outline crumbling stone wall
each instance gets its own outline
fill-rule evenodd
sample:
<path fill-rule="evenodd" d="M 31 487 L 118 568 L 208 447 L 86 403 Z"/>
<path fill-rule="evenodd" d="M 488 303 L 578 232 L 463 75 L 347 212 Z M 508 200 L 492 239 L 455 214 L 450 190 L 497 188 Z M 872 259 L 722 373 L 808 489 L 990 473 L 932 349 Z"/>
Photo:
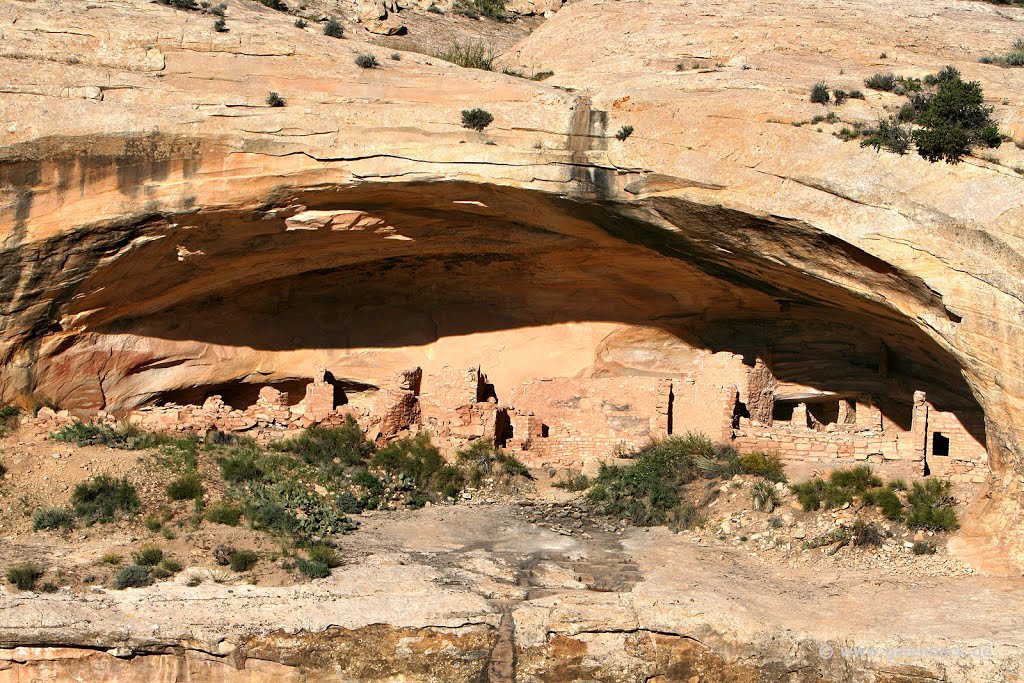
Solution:
<path fill-rule="evenodd" d="M 547 378 L 526 382 L 513 392 L 511 417 L 513 437 L 506 445 L 528 464 L 561 467 L 576 467 L 590 459 L 609 460 L 617 448 L 635 449 L 651 439 L 665 438 L 669 433 L 673 384 L 671 379 L 642 377 L 613 377 L 588 379 L 566 378 Z"/>

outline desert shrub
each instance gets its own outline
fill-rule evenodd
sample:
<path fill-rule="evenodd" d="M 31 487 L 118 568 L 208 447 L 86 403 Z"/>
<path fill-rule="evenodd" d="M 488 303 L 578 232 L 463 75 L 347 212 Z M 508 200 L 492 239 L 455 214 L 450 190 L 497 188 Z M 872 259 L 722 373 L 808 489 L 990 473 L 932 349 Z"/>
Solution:
<path fill-rule="evenodd" d="M 194 0 L 157 0 L 158 3 L 167 6 L 177 9 L 191 11 L 197 11 L 201 9 L 200 5 Z"/>
<path fill-rule="evenodd" d="M 72 493 L 71 500 L 75 515 L 89 524 L 100 522 L 113 522 L 120 514 L 131 514 L 138 510 L 141 504 L 135 487 L 124 478 L 118 479 L 106 474 L 100 474 L 77 485 Z"/>
<path fill-rule="evenodd" d="M 18 407 L 9 405 L 0 405 L 0 438 L 17 426 L 18 422 L 18 418 L 21 412 Z"/>
<path fill-rule="evenodd" d="M 360 68 L 369 69 L 374 69 L 380 66 L 379 62 L 374 55 L 366 54 L 360 54 L 355 58 L 355 62 Z"/>
<path fill-rule="evenodd" d="M 172 435 L 144 431 L 134 425 L 124 424 L 115 427 L 93 423 L 76 422 L 63 427 L 52 435 L 55 439 L 72 443 L 80 447 L 91 445 L 105 445 L 112 448 L 128 450 L 141 450 L 163 446 L 173 446 L 181 448 L 195 448 L 196 439 L 192 437 L 176 437 Z"/>
<path fill-rule="evenodd" d="M 342 509 L 335 496 L 322 496 L 299 482 L 290 479 L 270 484 L 257 483 L 249 489 L 245 514 L 255 528 L 292 535 L 300 539 L 323 538 L 332 534 L 349 532 L 356 527 Z"/>
<path fill-rule="evenodd" d="M 626 125 L 621 127 L 614 137 L 620 141 L 625 141 L 634 131 L 633 126 Z"/>
<path fill-rule="evenodd" d="M 123 561 L 123 557 L 120 554 L 112 552 L 105 552 L 101 557 L 101 562 L 105 564 L 114 565 L 119 565 Z"/>
<path fill-rule="evenodd" d="M 119 570 L 114 579 L 114 588 L 121 590 L 131 587 L 142 587 L 152 584 L 151 572 L 149 567 L 134 565 L 130 565 Z"/>
<path fill-rule="evenodd" d="M 887 486 L 894 491 L 904 491 L 908 488 L 906 483 L 903 479 L 897 478 L 889 481 Z"/>
<path fill-rule="evenodd" d="M 273 107 L 282 107 L 286 106 L 286 102 L 277 92 L 271 91 L 267 96 L 265 101 L 268 106 Z"/>
<path fill-rule="evenodd" d="M 25 562 L 12 565 L 6 569 L 6 579 L 20 590 L 29 591 L 33 590 L 39 578 L 43 577 L 44 571 L 38 564 L 31 562 Z"/>
<path fill-rule="evenodd" d="M 859 99 L 863 100 L 865 97 L 862 91 L 858 89 L 850 90 L 848 94 L 851 99 Z"/>
<path fill-rule="evenodd" d="M 754 483 L 751 490 L 752 504 L 755 510 L 771 513 L 777 507 L 780 502 L 774 485 L 770 481 L 762 480 Z"/>
<path fill-rule="evenodd" d="M 233 449 L 225 455 L 218 458 L 218 462 L 223 480 L 235 484 L 262 479 L 265 475 L 265 471 L 259 461 L 260 451 L 256 448 L 245 447 Z"/>
<path fill-rule="evenodd" d="M 166 486 L 166 493 L 170 499 L 176 501 L 197 499 L 202 497 L 203 493 L 203 487 L 199 475 L 194 473 L 188 473 L 174 480 Z"/>
<path fill-rule="evenodd" d="M 240 550 L 233 553 L 229 556 L 229 563 L 232 571 L 239 572 L 247 571 L 257 564 L 258 560 L 258 556 L 255 552 L 247 550 Z"/>
<path fill-rule="evenodd" d="M 432 3 L 427 9 L 428 12 L 435 14 L 444 14 L 444 11 L 437 5 Z"/>
<path fill-rule="evenodd" d="M 938 85 L 953 80 L 962 78 L 959 70 L 950 65 L 942 68 L 940 71 L 935 74 L 929 74 L 924 77 L 924 83 L 928 85 Z"/>
<path fill-rule="evenodd" d="M 362 430 L 352 416 L 348 414 L 344 425 L 337 427 L 311 426 L 302 435 L 276 442 L 272 447 L 276 450 L 289 452 L 299 456 L 307 463 L 332 468 L 334 460 L 338 459 L 341 465 L 359 465 L 374 452 L 374 445 L 367 440 Z"/>
<path fill-rule="evenodd" d="M 894 116 L 880 119 L 875 127 L 865 130 L 861 143 L 862 147 L 874 147 L 876 151 L 883 149 L 902 155 L 909 150 L 912 139 L 910 127 L 901 124 Z"/>
<path fill-rule="evenodd" d="M 934 543 L 923 541 L 917 541 L 913 543 L 912 552 L 915 555 L 936 554 L 937 548 Z"/>
<path fill-rule="evenodd" d="M 308 559 L 313 562 L 318 562 L 323 564 L 332 569 L 342 566 L 342 559 L 335 549 L 325 545 L 314 545 L 308 549 Z"/>
<path fill-rule="evenodd" d="M 906 522 L 908 526 L 939 531 L 950 531 L 960 528 L 955 507 L 955 502 L 951 495 L 951 483 L 940 479 L 930 478 L 921 483 L 916 481 L 907 495 L 907 503 Z"/>
<path fill-rule="evenodd" d="M 488 112 L 482 109 L 477 108 L 469 110 L 462 110 L 462 127 L 478 131 L 482 131 L 493 122 L 493 116 Z"/>
<path fill-rule="evenodd" d="M 390 56 L 391 60 L 396 61 L 401 61 L 401 54 L 397 52 L 393 52 Z"/>
<path fill-rule="evenodd" d="M 854 544 L 858 546 L 872 546 L 877 547 L 882 545 L 884 538 L 878 526 L 873 523 L 869 523 L 862 520 L 857 520 L 852 527 L 851 533 Z"/>
<path fill-rule="evenodd" d="M 958 74 L 941 81 L 937 91 L 928 101 L 927 107 L 918 114 L 917 121 L 922 128 L 913 132 L 913 140 L 921 156 L 932 162 L 944 160 L 950 163 L 958 163 L 975 146 L 983 144 L 989 147 L 998 147 L 1002 141 L 998 128 L 991 118 L 992 108 L 983 106 L 984 101 L 980 83 L 963 81 Z"/>
<path fill-rule="evenodd" d="M 338 38 L 339 39 L 344 37 L 344 30 L 342 25 L 334 18 L 331 18 L 325 23 L 323 31 L 324 35 L 334 38 Z"/>
<path fill-rule="evenodd" d="M 5 465 L 4 466 L 2 462 L 0 462 L 0 478 L 1 478 L 7 473 L 7 469 Z"/>
<path fill-rule="evenodd" d="M 832 92 L 832 97 L 834 101 L 837 106 L 841 106 L 849 97 L 848 93 L 846 91 L 839 89 L 834 89 Z"/>
<path fill-rule="evenodd" d="M 32 518 L 33 530 L 70 529 L 74 528 L 74 514 L 69 510 L 64 508 L 54 507 L 40 507 L 35 510 Z"/>
<path fill-rule="evenodd" d="M 156 533 L 161 530 L 163 524 L 161 520 L 154 515 L 150 514 L 145 517 L 144 524 L 149 532 Z"/>
<path fill-rule="evenodd" d="M 428 434 L 422 433 L 413 438 L 404 438 L 394 442 L 378 451 L 373 458 L 372 464 L 392 474 L 413 483 L 420 492 L 442 498 L 455 497 L 465 485 L 465 478 L 461 471 L 447 464 L 440 452 L 431 442 Z"/>
<path fill-rule="evenodd" d="M 238 507 L 226 501 L 221 501 L 211 505 L 205 512 L 205 519 L 211 522 L 231 526 L 238 526 L 242 512 Z"/>
<path fill-rule="evenodd" d="M 874 505 L 881 508 L 883 516 L 892 521 L 898 521 L 902 519 L 903 515 L 903 504 L 891 483 L 887 486 L 874 488 L 867 491 L 863 494 L 863 500 L 865 504 Z"/>
<path fill-rule="evenodd" d="M 562 479 L 552 483 L 552 487 L 561 488 L 573 492 L 583 491 L 589 488 L 591 484 L 590 478 L 581 473 L 573 474 L 565 473 Z"/>
<path fill-rule="evenodd" d="M 895 87 L 897 83 L 897 79 L 895 75 L 891 73 L 877 73 L 864 80 L 864 85 L 868 88 L 880 91 L 891 92 Z"/>
<path fill-rule="evenodd" d="M 315 579 L 324 578 L 330 575 L 330 568 L 323 562 L 302 559 L 296 560 L 296 566 L 302 574 L 311 579 Z"/>
<path fill-rule="evenodd" d="M 831 99 L 828 85 L 824 82 L 820 81 L 811 86 L 810 96 L 810 100 L 812 103 L 827 104 Z"/>
<path fill-rule="evenodd" d="M 141 566 L 154 566 L 160 563 L 164 558 L 164 551 L 158 547 L 151 545 L 143 545 L 137 551 L 132 554 L 132 559 L 135 564 Z"/>
<path fill-rule="evenodd" d="M 222 17 L 226 14 L 227 5 L 223 3 L 219 3 L 210 7 L 206 10 L 209 14 Z"/>
<path fill-rule="evenodd" d="M 761 451 L 753 451 L 753 452 L 739 456 L 739 465 L 742 473 L 761 476 L 772 482 L 786 482 L 786 477 L 782 463 L 778 454 Z"/>
<path fill-rule="evenodd" d="M 178 573 L 184 568 L 181 562 L 172 558 L 165 557 L 159 564 L 159 568 L 171 575 Z"/>
<path fill-rule="evenodd" d="M 849 141 L 860 136 L 860 131 L 854 128 L 845 126 L 834 135 L 844 141 Z"/>
<path fill-rule="evenodd" d="M 698 459 L 712 459 L 716 452 L 713 442 L 702 435 L 689 432 L 686 436 L 674 436 L 646 446 L 636 453 L 635 461 L 627 467 L 602 466 L 586 497 L 589 501 L 601 507 L 606 514 L 627 519 L 639 526 L 666 524 L 680 526 L 692 522 L 693 516 L 682 498 L 682 487 L 702 474 L 696 464 Z"/>
<path fill-rule="evenodd" d="M 538 81 L 542 81 L 554 76 L 554 72 L 549 70 L 545 70 L 535 73 L 529 80 Z"/>
<path fill-rule="evenodd" d="M 355 472 L 352 477 L 352 483 L 363 488 L 370 496 L 379 496 L 384 492 L 385 488 L 381 479 L 374 475 L 364 468 Z"/>
<path fill-rule="evenodd" d="M 288 6 L 281 0 L 256 0 L 264 6 L 274 10 L 284 12 L 288 12 L 289 10 Z"/>
<path fill-rule="evenodd" d="M 851 489 L 855 492 L 862 493 L 870 488 L 882 486 L 882 480 L 871 471 L 870 467 L 864 466 L 857 466 L 847 469 L 841 469 L 835 470 L 830 474 L 829 482 L 836 486 Z"/>
<path fill-rule="evenodd" d="M 220 17 L 214 21 L 213 26 L 215 32 L 228 32 L 229 30 L 226 24 L 226 21 L 224 17 Z"/>
<path fill-rule="evenodd" d="M 465 43 L 454 41 L 445 48 L 435 53 L 434 57 L 453 63 L 465 68 L 474 68 L 489 71 L 493 71 L 493 63 L 495 56 L 493 49 L 481 42 L 470 41 Z"/>
<path fill-rule="evenodd" d="M 528 467 L 514 456 L 506 451 L 498 447 L 492 442 L 482 439 L 478 439 L 464 449 L 460 450 L 457 454 L 459 462 L 469 467 L 469 478 L 472 485 L 479 486 L 485 476 L 495 474 L 501 476 L 509 483 L 516 477 L 533 478 Z"/>
<path fill-rule="evenodd" d="M 293 25 L 297 28 L 304 29 L 307 25 L 306 19 L 300 18 L 296 19 Z"/>

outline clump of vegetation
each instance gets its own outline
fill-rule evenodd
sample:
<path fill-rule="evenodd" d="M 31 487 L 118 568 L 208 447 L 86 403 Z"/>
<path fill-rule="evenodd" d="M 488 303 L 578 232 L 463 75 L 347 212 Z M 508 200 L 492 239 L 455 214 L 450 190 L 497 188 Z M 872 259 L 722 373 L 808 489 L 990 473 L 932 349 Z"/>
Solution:
<path fill-rule="evenodd" d="M 119 554 L 114 552 L 106 552 L 101 556 L 100 561 L 105 564 L 112 565 L 119 565 L 123 561 L 123 557 Z"/>
<path fill-rule="evenodd" d="M 832 471 L 828 481 L 817 478 L 798 484 L 791 485 L 790 489 L 796 496 L 805 511 L 836 508 L 852 501 L 854 496 L 862 494 L 871 488 L 881 486 L 883 482 L 866 466 L 859 466 L 849 469 Z"/>
<path fill-rule="evenodd" d="M 71 499 L 75 515 L 83 520 L 87 524 L 112 522 L 121 515 L 135 513 L 141 505 L 136 489 L 126 478 L 117 479 L 107 474 L 100 474 L 77 485 L 72 494 Z"/>
<path fill-rule="evenodd" d="M 160 563 L 164 558 L 164 551 L 158 547 L 151 545 L 142 545 L 132 556 L 133 561 L 136 565 L 143 566 L 154 566 Z"/>
<path fill-rule="evenodd" d="M 330 18 L 324 25 L 323 33 L 327 36 L 340 39 L 344 37 L 344 28 L 336 19 Z"/>
<path fill-rule="evenodd" d="M 992 148 L 1001 145 L 1002 137 L 997 126 L 991 119 L 992 108 L 983 106 L 984 100 L 980 83 L 963 81 L 958 75 L 951 75 L 941 81 L 937 91 L 916 119 L 921 128 L 913 132 L 913 139 L 921 156 L 932 162 L 943 160 L 956 164 L 976 146 L 983 145 Z"/>
<path fill-rule="evenodd" d="M 823 104 L 827 104 L 831 98 L 828 84 L 822 81 L 819 81 L 812 86 L 810 93 L 810 100 L 812 103 Z"/>
<path fill-rule="evenodd" d="M 854 545 L 859 546 L 871 546 L 876 547 L 881 546 L 884 540 L 883 534 L 877 525 L 873 523 L 858 519 L 854 524 L 851 530 L 851 535 Z"/>
<path fill-rule="evenodd" d="M 903 504 L 896 492 L 900 489 L 893 485 L 897 482 L 891 482 L 883 487 L 876 487 L 864 492 L 862 496 L 863 502 L 867 505 L 874 505 L 880 508 L 884 517 L 893 521 L 900 521 L 903 517 Z"/>
<path fill-rule="evenodd" d="M 478 131 L 482 131 L 493 122 L 493 116 L 488 112 L 479 108 L 475 108 L 470 110 L 463 110 L 461 114 L 463 127 Z"/>
<path fill-rule="evenodd" d="M 740 473 L 760 476 L 772 482 L 786 482 L 786 477 L 779 454 L 762 451 L 753 451 L 753 452 L 739 456 L 738 461 Z"/>
<path fill-rule="evenodd" d="M 753 483 L 751 491 L 752 503 L 754 510 L 770 513 L 779 505 L 780 501 L 774 485 L 771 482 L 764 480 Z"/>
<path fill-rule="evenodd" d="M 16 428 L 18 423 L 18 418 L 20 414 L 20 409 L 15 406 L 7 405 L 0 405 L 0 437 L 4 436 L 10 431 Z M 2 476 L 3 472 L 0 472 L 0 476 Z"/>
<path fill-rule="evenodd" d="M 189 11 L 199 11 L 201 8 L 195 0 L 157 0 L 158 3 L 167 6 L 177 9 Z"/>
<path fill-rule="evenodd" d="M 895 117 L 886 117 L 879 120 L 876 126 L 866 129 L 861 143 L 862 147 L 874 147 L 877 152 L 882 149 L 902 155 L 907 153 L 910 147 L 912 139 L 912 134 L 909 127 L 900 123 Z"/>
<path fill-rule="evenodd" d="M 323 562 L 311 560 L 300 559 L 296 561 L 296 566 L 302 574 L 311 579 L 327 578 L 330 574 L 330 568 Z"/>
<path fill-rule="evenodd" d="M 247 550 L 237 550 L 229 556 L 229 563 L 232 571 L 239 572 L 245 572 L 255 566 L 259 559 L 257 553 Z"/>
<path fill-rule="evenodd" d="M 849 94 L 845 90 L 839 89 L 834 89 L 832 92 L 832 97 L 836 105 L 837 106 L 841 106 L 849 98 Z"/>
<path fill-rule="evenodd" d="M 440 452 L 430 441 L 429 435 L 422 433 L 414 437 L 401 439 L 390 444 L 377 452 L 371 461 L 373 465 L 396 475 L 406 482 L 411 483 L 420 497 L 413 495 L 407 503 L 415 507 L 420 507 L 427 501 L 422 498 L 422 494 L 441 499 L 456 497 L 465 485 L 465 477 L 460 470 L 447 464 Z"/>
<path fill-rule="evenodd" d="M 492 442 L 482 439 L 478 439 L 457 454 L 458 460 L 469 468 L 468 477 L 470 484 L 475 487 L 480 486 L 484 478 L 490 476 L 494 477 L 502 484 L 507 486 L 513 484 L 516 477 L 532 479 L 532 475 L 526 465 L 506 451 L 495 446 Z"/>
<path fill-rule="evenodd" d="M 282 107 L 286 106 L 286 102 L 277 92 L 271 91 L 267 96 L 265 101 L 268 106 L 273 107 Z"/>
<path fill-rule="evenodd" d="M 895 74 L 889 72 L 887 73 L 877 73 L 864 80 L 865 87 L 875 90 L 886 92 L 892 92 L 898 82 Z"/>
<path fill-rule="evenodd" d="M 214 21 L 213 27 L 215 31 L 220 33 L 229 31 L 224 17 L 220 17 Z"/>
<path fill-rule="evenodd" d="M 130 565 L 119 570 L 114 579 L 114 588 L 121 590 L 132 587 L 141 587 L 150 585 L 152 582 L 151 571 L 149 567 L 136 565 Z"/>
<path fill-rule="evenodd" d="M 92 445 L 104 445 L 112 448 L 130 450 L 141 450 L 186 442 L 194 443 L 195 439 L 191 437 L 179 438 L 170 435 L 144 431 L 133 425 L 120 425 L 116 427 L 94 423 L 76 422 L 63 427 L 53 434 L 54 439 L 75 444 L 80 447 Z"/>
<path fill-rule="evenodd" d="M 205 513 L 205 519 L 211 522 L 231 526 L 238 526 L 242 514 L 242 510 L 234 505 L 227 501 L 220 501 L 208 507 Z"/>
<path fill-rule="evenodd" d="M 293 25 L 297 28 L 304 29 L 307 25 L 306 19 L 300 18 L 296 19 Z"/>
<path fill-rule="evenodd" d="M 633 126 L 628 125 L 624 125 L 618 131 L 615 136 L 619 141 L 625 141 L 634 131 Z"/>
<path fill-rule="evenodd" d="M 324 564 L 330 569 L 336 568 L 342 566 L 342 559 L 335 549 L 325 545 L 314 545 L 308 549 L 308 559 L 313 562 L 318 562 Z"/>
<path fill-rule="evenodd" d="M 6 579 L 20 590 L 27 591 L 34 590 L 37 582 L 44 574 L 44 570 L 38 564 L 31 562 L 25 562 L 12 565 L 6 571 Z"/>
<path fill-rule="evenodd" d="M 571 474 L 567 473 L 559 480 L 552 483 L 553 487 L 559 488 L 575 492 L 583 491 L 589 488 L 591 484 L 590 478 L 581 473 Z"/>
<path fill-rule="evenodd" d="M 465 68 L 471 68 L 492 71 L 495 54 L 492 48 L 481 42 L 470 41 L 465 43 L 454 41 L 442 50 L 435 53 L 434 57 L 453 63 Z"/>
<path fill-rule="evenodd" d="M 307 463 L 332 469 L 336 469 L 335 459 L 343 466 L 360 465 L 374 450 L 373 444 L 367 441 L 361 429 L 352 416 L 348 414 L 344 425 L 337 427 L 329 427 L 313 426 L 306 430 L 302 435 L 274 443 L 272 449 L 296 454 Z"/>
<path fill-rule="evenodd" d="M 390 56 L 391 60 L 396 61 L 401 61 L 401 54 L 397 52 L 393 52 Z"/>
<path fill-rule="evenodd" d="M 189 472 L 169 483 L 166 489 L 167 494 L 170 499 L 176 501 L 197 499 L 202 497 L 203 493 L 203 487 L 198 473 L 193 472 Z"/>
<path fill-rule="evenodd" d="M 172 558 L 166 557 L 157 564 L 151 571 L 151 576 L 156 579 L 164 579 L 174 575 L 182 570 L 183 566 L 180 562 Z"/>
<path fill-rule="evenodd" d="M 284 12 L 288 12 L 289 10 L 288 6 L 281 0 L 256 0 L 264 6 L 274 10 Z"/>
<path fill-rule="evenodd" d="M 260 463 L 261 451 L 255 444 L 247 443 L 233 447 L 225 456 L 218 457 L 221 474 L 225 481 L 236 484 L 263 479 L 266 473 Z"/>
<path fill-rule="evenodd" d="M 912 488 L 907 494 L 907 503 L 906 522 L 909 527 L 928 529 L 938 531 L 952 531 L 960 527 L 955 507 L 955 501 L 951 494 L 952 485 L 948 481 L 932 478 L 928 478 L 923 483 L 915 481 Z"/>
<path fill-rule="evenodd" d="M 530 79 L 534 81 L 542 81 L 554 76 L 554 72 L 549 70 L 543 70 L 534 74 Z"/>
<path fill-rule="evenodd" d="M 58 507 L 40 507 L 35 510 L 32 517 L 33 531 L 60 529 L 71 530 L 74 526 L 74 515 L 70 510 Z"/>
<path fill-rule="evenodd" d="M 917 541 L 913 543 L 912 552 L 915 555 L 928 555 L 937 553 L 937 548 L 934 543 L 923 541 Z"/>
<path fill-rule="evenodd" d="M 355 58 L 355 62 L 360 68 L 367 69 L 374 69 L 379 67 L 380 65 L 375 56 L 370 54 L 360 54 Z"/>

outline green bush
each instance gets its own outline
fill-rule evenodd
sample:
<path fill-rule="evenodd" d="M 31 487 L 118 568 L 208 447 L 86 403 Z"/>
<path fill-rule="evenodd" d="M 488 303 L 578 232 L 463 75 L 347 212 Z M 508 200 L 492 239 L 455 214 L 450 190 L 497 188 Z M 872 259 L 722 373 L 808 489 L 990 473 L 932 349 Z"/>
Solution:
<path fill-rule="evenodd" d="M 783 482 L 787 480 L 779 454 L 760 451 L 753 452 L 739 456 L 739 465 L 741 473 L 761 476 L 773 482 Z"/>
<path fill-rule="evenodd" d="M 162 570 L 172 575 L 180 572 L 183 568 L 182 563 L 172 558 L 165 558 L 160 562 L 159 566 Z"/>
<path fill-rule="evenodd" d="M 101 560 L 104 564 L 115 565 L 119 565 L 123 560 L 122 556 L 114 552 L 106 552 L 101 556 Z"/>
<path fill-rule="evenodd" d="M 261 4 L 271 9 L 278 11 L 284 12 L 288 12 L 289 10 L 288 6 L 281 0 L 256 0 Z"/>
<path fill-rule="evenodd" d="M 265 101 L 268 106 L 277 108 L 286 106 L 286 102 L 277 92 L 271 91 L 267 96 Z"/>
<path fill-rule="evenodd" d="M 64 508 L 52 507 L 40 507 L 35 510 L 32 517 L 33 525 L 33 530 L 49 530 L 61 528 L 69 530 L 74 527 L 74 516 L 72 512 Z"/>
<path fill-rule="evenodd" d="M 845 91 L 840 89 L 836 89 L 832 91 L 832 97 L 834 101 L 837 106 L 841 106 L 849 97 L 848 93 Z"/>
<path fill-rule="evenodd" d="M 131 587 L 142 587 L 152 584 L 151 572 L 149 567 L 134 565 L 130 565 L 119 570 L 114 579 L 114 588 L 121 590 Z"/>
<path fill-rule="evenodd" d="M 193 449 L 196 439 L 192 437 L 181 438 L 166 434 L 146 432 L 133 425 L 124 424 L 117 427 L 92 423 L 76 422 L 63 427 L 52 435 L 55 439 L 72 443 L 80 447 L 91 445 L 105 445 L 112 448 L 131 450 L 142 450 L 166 445 L 183 446 L 190 444 Z"/>
<path fill-rule="evenodd" d="M 896 117 L 881 118 L 875 127 L 865 130 L 861 143 L 862 147 L 874 147 L 876 151 L 883 149 L 901 155 L 906 154 L 911 145 L 912 135 L 910 128 L 899 123 Z"/>
<path fill-rule="evenodd" d="M 447 464 L 440 452 L 432 443 L 428 434 L 422 432 L 413 438 L 404 438 L 394 442 L 378 451 L 372 459 L 372 464 L 404 480 L 412 483 L 420 492 L 443 499 L 457 496 L 465 485 L 465 478 L 461 471 Z"/>
<path fill-rule="evenodd" d="M 257 447 L 247 445 L 233 448 L 225 455 L 218 458 L 221 474 L 225 481 L 235 484 L 262 479 L 266 474 L 259 460 L 261 453 Z"/>
<path fill-rule="evenodd" d="M 17 427 L 18 423 L 18 418 L 20 414 L 20 409 L 14 406 L 6 405 L 0 405 L 0 437 L 6 436 L 7 432 Z M 0 472 L 0 476 L 2 476 L 3 472 Z"/>
<path fill-rule="evenodd" d="M 937 550 L 936 544 L 923 541 L 917 541 L 913 543 L 912 549 L 913 555 L 918 555 L 935 554 Z"/>
<path fill-rule="evenodd" d="M 198 473 L 187 473 L 168 484 L 166 490 L 168 497 L 172 500 L 176 501 L 197 499 L 202 497 L 203 493 L 203 487 Z"/>
<path fill-rule="evenodd" d="M 442 50 L 435 53 L 434 57 L 453 63 L 465 68 L 474 68 L 489 71 L 493 71 L 493 62 L 495 55 L 492 48 L 480 42 L 470 42 L 462 43 L 455 41 Z"/>
<path fill-rule="evenodd" d="M 324 578 L 330 575 L 330 568 L 322 562 L 300 559 L 296 561 L 296 566 L 307 578 L 314 579 Z"/>
<path fill-rule="evenodd" d="M 100 474 L 77 485 L 72 494 L 71 499 L 75 515 L 82 519 L 88 524 L 99 522 L 112 522 L 122 514 L 130 514 L 136 512 L 141 505 L 136 489 L 126 478 L 117 479 L 107 474 Z"/>
<path fill-rule="evenodd" d="M 16 564 L 9 567 L 6 571 L 6 577 L 7 581 L 15 585 L 19 590 L 30 591 L 34 589 L 37 582 L 43 575 L 44 571 L 37 563 L 30 562 Z"/>
<path fill-rule="evenodd" d="M 230 554 L 229 559 L 230 568 L 236 572 L 242 572 L 247 571 L 257 564 L 259 558 L 256 552 L 245 550 L 240 550 Z"/>
<path fill-rule="evenodd" d="M 231 526 L 238 526 L 242 512 L 241 509 L 226 501 L 220 501 L 209 506 L 205 513 L 205 519 L 211 522 Z"/>
<path fill-rule="evenodd" d="M 224 17 L 220 17 L 214 21 L 213 27 L 215 31 L 220 33 L 230 31 L 226 24 L 226 21 Z"/>
<path fill-rule="evenodd" d="M 493 116 L 488 112 L 482 109 L 477 108 L 469 110 L 462 110 L 461 114 L 463 127 L 478 131 L 482 131 L 493 122 Z"/>
<path fill-rule="evenodd" d="M 338 38 L 339 39 L 344 37 L 344 30 L 342 25 L 338 21 L 333 18 L 331 18 L 325 23 L 323 31 L 324 35 L 334 38 Z"/>
<path fill-rule="evenodd" d="M 322 496 L 295 480 L 286 480 L 272 484 L 256 484 L 251 487 L 247 497 L 246 515 L 254 528 L 294 535 L 300 539 L 323 538 L 332 534 L 343 533 L 356 528 L 347 516 L 336 498 L 331 496 Z"/>
<path fill-rule="evenodd" d="M 621 141 L 625 141 L 634 131 L 633 126 L 628 125 L 624 125 L 618 131 L 615 136 L 617 140 Z"/>
<path fill-rule="evenodd" d="M 863 498 L 865 504 L 878 506 L 882 510 L 883 516 L 892 521 L 900 521 L 903 516 L 903 505 L 891 483 L 889 486 L 872 489 L 864 493 Z"/>
<path fill-rule="evenodd" d="M 581 473 L 571 474 L 566 473 L 562 479 L 552 483 L 553 487 L 559 488 L 575 492 L 583 491 L 589 488 L 591 484 L 590 478 Z"/>
<path fill-rule="evenodd" d="M 316 545 L 309 548 L 308 552 L 309 560 L 313 562 L 318 562 L 323 564 L 332 569 L 342 566 L 342 559 L 335 549 L 325 545 Z"/>
<path fill-rule="evenodd" d="M 907 505 L 906 522 L 908 526 L 939 531 L 950 531 L 960 528 L 955 507 L 955 502 L 951 495 L 952 485 L 948 481 L 930 478 L 921 483 L 914 482 L 912 488 L 907 495 Z"/>
<path fill-rule="evenodd" d="M 864 85 L 868 88 L 880 91 L 890 92 L 893 91 L 897 83 L 897 79 L 895 75 L 891 73 L 877 73 L 864 80 Z"/>
<path fill-rule="evenodd" d="M 715 456 L 716 450 L 713 443 L 703 435 L 690 433 L 684 436 L 674 436 L 647 446 L 635 453 L 635 462 L 627 467 L 614 467 L 603 464 L 586 498 L 601 507 L 606 514 L 627 519 L 639 526 L 666 524 L 679 527 L 692 523 L 695 514 L 682 499 L 682 487 L 702 474 L 696 462 L 701 459 L 708 460 Z"/>
<path fill-rule="evenodd" d="M 770 513 L 778 506 L 780 501 L 777 494 L 775 487 L 771 482 L 764 480 L 753 483 L 751 491 L 752 503 L 754 510 Z"/>
<path fill-rule="evenodd" d="M 158 547 L 150 545 L 144 545 L 132 555 L 133 562 L 137 565 L 142 566 L 154 566 L 160 563 L 164 558 L 164 552 Z"/>
<path fill-rule="evenodd" d="M 360 68 L 367 69 L 374 69 L 379 67 L 380 65 L 378 61 L 374 55 L 366 54 L 360 54 L 355 58 L 355 62 Z"/>
<path fill-rule="evenodd" d="M 819 81 L 812 86 L 810 93 L 810 99 L 811 103 L 826 104 L 831 100 L 828 86 L 825 82 Z"/>
<path fill-rule="evenodd" d="M 351 415 L 347 415 L 345 424 L 339 427 L 329 427 L 313 426 L 307 429 L 302 435 L 276 442 L 271 446 L 276 450 L 289 452 L 299 456 L 307 463 L 322 466 L 333 467 L 333 460 L 338 459 L 342 465 L 352 466 L 362 464 L 368 456 L 374 452 L 374 445 L 367 440 L 362 430 Z"/>
<path fill-rule="evenodd" d="M 983 106 L 984 99 L 979 82 L 964 82 L 957 74 L 941 81 L 937 91 L 917 117 L 917 121 L 922 128 L 914 132 L 912 137 L 920 155 L 931 162 L 944 160 L 950 163 L 958 163 L 975 146 L 983 144 L 989 147 L 998 147 L 1002 141 L 998 128 L 991 118 L 992 108 Z"/>
<path fill-rule="evenodd" d="M 294 24 L 293 24 L 296 28 L 303 29 L 307 26 L 307 22 L 302 18 L 299 18 L 295 20 Z"/>
<path fill-rule="evenodd" d="M 870 467 L 866 466 L 857 466 L 852 468 L 835 470 L 829 475 L 829 482 L 838 487 L 851 489 L 857 493 L 862 493 L 870 488 L 882 486 L 882 480 L 871 471 Z"/>

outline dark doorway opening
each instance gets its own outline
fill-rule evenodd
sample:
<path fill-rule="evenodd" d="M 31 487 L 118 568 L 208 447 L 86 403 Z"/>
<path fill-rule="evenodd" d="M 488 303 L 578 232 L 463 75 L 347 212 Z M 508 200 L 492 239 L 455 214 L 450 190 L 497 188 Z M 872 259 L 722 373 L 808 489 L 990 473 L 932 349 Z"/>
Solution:
<path fill-rule="evenodd" d="M 949 438 L 939 432 L 934 432 L 933 435 L 932 454 L 936 456 L 949 456 L 949 447 L 950 443 Z"/>

